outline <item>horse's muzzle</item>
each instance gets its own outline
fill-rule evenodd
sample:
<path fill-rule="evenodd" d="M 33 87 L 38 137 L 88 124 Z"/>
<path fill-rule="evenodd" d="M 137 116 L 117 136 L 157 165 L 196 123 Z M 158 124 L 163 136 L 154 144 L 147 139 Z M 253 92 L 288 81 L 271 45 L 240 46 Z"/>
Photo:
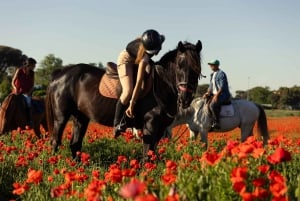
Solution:
<path fill-rule="evenodd" d="M 187 85 L 178 85 L 178 89 L 179 95 L 178 101 L 179 107 L 182 107 L 184 109 L 188 107 L 189 107 L 189 106 L 193 99 L 193 96 L 194 90 L 187 87 L 185 86 Z"/>

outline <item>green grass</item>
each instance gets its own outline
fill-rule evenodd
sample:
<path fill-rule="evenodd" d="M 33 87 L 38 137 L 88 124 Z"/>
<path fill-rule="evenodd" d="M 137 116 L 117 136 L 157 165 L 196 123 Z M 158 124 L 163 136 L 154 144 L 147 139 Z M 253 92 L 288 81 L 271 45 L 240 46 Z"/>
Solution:
<path fill-rule="evenodd" d="M 300 110 L 283 110 L 275 109 L 273 110 L 265 110 L 266 113 L 268 117 L 285 117 L 296 116 L 300 116 Z"/>

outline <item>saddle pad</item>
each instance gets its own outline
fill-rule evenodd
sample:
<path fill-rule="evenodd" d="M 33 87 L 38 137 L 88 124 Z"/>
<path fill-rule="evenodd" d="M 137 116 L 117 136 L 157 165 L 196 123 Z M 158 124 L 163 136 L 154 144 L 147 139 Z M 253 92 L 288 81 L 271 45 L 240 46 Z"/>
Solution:
<path fill-rule="evenodd" d="M 222 105 L 221 107 L 220 116 L 228 117 L 230 116 L 234 116 L 234 109 L 232 104 L 228 105 Z"/>
<path fill-rule="evenodd" d="M 113 79 L 109 78 L 106 74 L 104 74 L 99 84 L 99 90 L 100 94 L 106 97 L 111 98 L 118 99 L 118 93 L 117 88 L 120 83 L 118 79 Z"/>

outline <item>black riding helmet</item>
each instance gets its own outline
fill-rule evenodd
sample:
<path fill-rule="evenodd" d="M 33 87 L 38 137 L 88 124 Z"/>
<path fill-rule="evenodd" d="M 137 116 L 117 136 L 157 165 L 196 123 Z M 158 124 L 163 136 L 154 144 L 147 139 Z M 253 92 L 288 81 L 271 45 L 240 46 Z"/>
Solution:
<path fill-rule="evenodd" d="M 164 35 L 159 34 L 156 30 L 150 29 L 144 32 L 142 36 L 142 43 L 145 49 L 148 54 L 157 54 L 161 49 L 162 43 L 163 43 L 165 39 Z"/>

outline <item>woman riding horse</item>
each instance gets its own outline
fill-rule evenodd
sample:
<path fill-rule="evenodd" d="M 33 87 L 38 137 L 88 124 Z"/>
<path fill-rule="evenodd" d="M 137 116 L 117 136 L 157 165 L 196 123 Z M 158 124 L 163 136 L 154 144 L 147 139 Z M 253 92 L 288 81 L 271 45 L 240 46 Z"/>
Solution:
<path fill-rule="evenodd" d="M 146 68 L 149 64 L 149 62 L 153 56 L 158 54 L 165 39 L 163 35 L 161 35 L 155 30 L 150 29 L 145 31 L 142 36 L 129 43 L 126 48 L 126 49 L 121 52 L 118 59 L 118 74 L 122 88 L 122 92 L 116 106 L 116 109 L 114 121 L 114 136 L 117 137 L 123 132 L 125 131 L 126 127 L 125 121 L 120 121 L 124 115 L 125 109 L 127 117 L 134 118 L 134 107 L 138 98 L 142 85 Z M 134 87 L 133 71 L 136 71 L 137 68 L 137 73 L 136 82 Z"/>

